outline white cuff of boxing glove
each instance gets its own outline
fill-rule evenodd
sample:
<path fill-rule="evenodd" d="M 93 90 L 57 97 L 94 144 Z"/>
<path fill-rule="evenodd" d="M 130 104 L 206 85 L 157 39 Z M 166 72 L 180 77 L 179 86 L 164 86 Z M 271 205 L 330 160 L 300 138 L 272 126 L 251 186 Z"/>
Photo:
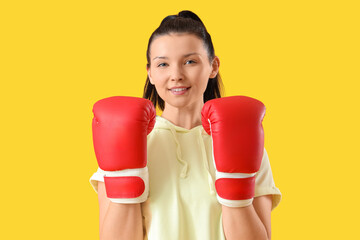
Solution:
<path fill-rule="evenodd" d="M 217 197 L 217 198 L 220 204 L 224 205 L 228 207 L 245 207 L 251 205 L 253 201 L 253 198 L 249 199 L 241 200 L 230 200 L 221 198 L 218 194 Z"/>
<path fill-rule="evenodd" d="M 216 180 L 220 178 L 247 178 L 252 177 L 256 175 L 256 173 L 249 173 L 251 174 L 245 173 L 228 173 L 216 171 Z"/>
<path fill-rule="evenodd" d="M 217 193 L 217 198 L 220 204 L 224 205 L 228 207 L 245 207 L 251 205 L 253 201 L 253 198 L 241 200 L 232 200 L 221 198 Z M 255 176 L 256 173 L 249 173 L 251 174 L 245 173 L 230 173 L 220 172 L 216 171 L 216 180 L 222 178 L 247 178 Z"/>
<path fill-rule="evenodd" d="M 145 167 L 144 168 L 132 169 L 127 169 L 119 171 L 105 171 L 105 176 L 108 177 L 124 177 L 126 176 L 139 177 L 143 180 L 145 187 L 144 192 L 139 197 L 135 198 L 109 198 L 109 200 L 115 203 L 132 204 L 141 203 L 146 201 L 148 197 L 149 189 L 149 184 L 148 169 L 149 168 Z"/>

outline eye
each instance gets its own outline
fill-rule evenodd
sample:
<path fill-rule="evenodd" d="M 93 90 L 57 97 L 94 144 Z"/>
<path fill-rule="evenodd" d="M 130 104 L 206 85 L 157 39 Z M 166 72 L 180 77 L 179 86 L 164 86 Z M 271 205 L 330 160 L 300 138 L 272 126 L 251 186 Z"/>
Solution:
<path fill-rule="evenodd" d="M 186 63 L 190 62 L 195 63 L 196 63 L 196 62 L 192 60 L 188 60 Z"/>
<path fill-rule="evenodd" d="M 161 63 L 156 66 L 158 67 L 163 67 L 168 64 L 165 63 Z"/>

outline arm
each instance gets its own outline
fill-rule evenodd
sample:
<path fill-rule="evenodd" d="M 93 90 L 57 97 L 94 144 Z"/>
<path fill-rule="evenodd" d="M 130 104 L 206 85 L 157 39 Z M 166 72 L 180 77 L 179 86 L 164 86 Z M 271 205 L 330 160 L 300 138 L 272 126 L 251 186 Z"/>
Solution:
<path fill-rule="evenodd" d="M 241 239 L 269 239 L 271 205 L 273 200 L 266 197 L 261 197 L 254 201 L 256 172 L 260 169 L 263 156 L 264 146 L 264 132 L 262 124 L 266 109 L 264 105 L 261 101 L 245 96 L 234 96 L 209 100 L 204 105 L 202 111 L 202 122 L 205 130 L 212 136 L 213 146 L 213 155 L 216 168 L 216 177 L 215 186 L 218 200 L 223 206 L 223 226 L 225 235 L 228 240 Z"/>
<path fill-rule="evenodd" d="M 146 201 L 148 194 L 147 143 L 147 136 L 154 127 L 156 113 L 153 105 L 150 100 L 133 97 L 114 96 L 97 101 L 93 107 L 93 111 L 94 115 L 92 123 L 93 140 L 95 153 L 98 162 L 99 168 L 104 171 L 104 182 L 99 183 L 98 187 L 98 191 L 100 214 L 100 239 L 104 240 L 123 239 L 142 239 L 142 220 L 140 203 Z"/>
<path fill-rule="evenodd" d="M 272 197 L 271 195 L 264 195 L 266 196 L 255 197 L 252 204 L 246 207 L 232 207 L 222 206 L 223 222 L 223 226 L 225 235 L 227 240 L 232 240 L 243 239 L 250 240 L 254 239 L 258 240 L 262 239 L 267 240 L 271 240 L 271 219 Z"/>
<path fill-rule="evenodd" d="M 106 196 L 105 185 L 103 182 L 99 182 L 98 185 L 99 214 L 99 226 L 100 240 L 111 240 L 130 239 L 139 240 L 143 239 L 142 222 L 140 203 L 134 204 L 124 204 L 111 202 Z"/>

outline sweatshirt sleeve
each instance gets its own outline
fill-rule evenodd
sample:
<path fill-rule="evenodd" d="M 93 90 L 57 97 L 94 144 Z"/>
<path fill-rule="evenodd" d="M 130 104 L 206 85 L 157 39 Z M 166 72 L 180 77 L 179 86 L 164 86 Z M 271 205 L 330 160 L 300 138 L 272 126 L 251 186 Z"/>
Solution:
<path fill-rule="evenodd" d="M 98 169 L 94 174 L 93 174 L 89 180 L 91 185 L 95 191 L 97 194 L 98 192 L 98 183 L 99 181 L 104 182 L 104 180 L 105 172 L 99 168 Z"/>
<path fill-rule="evenodd" d="M 270 163 L 267 152 L 264 147 L 264 152 L 261 165 L 259 170 L 256 175 L 255 180 L 255 197 L 256 197 L 264 195 L 272 195 L 272 210 L 279 205 L 280 201 L 281 201 L 282 195 L 280 191 L 275 185 L 270 164 Z"/>

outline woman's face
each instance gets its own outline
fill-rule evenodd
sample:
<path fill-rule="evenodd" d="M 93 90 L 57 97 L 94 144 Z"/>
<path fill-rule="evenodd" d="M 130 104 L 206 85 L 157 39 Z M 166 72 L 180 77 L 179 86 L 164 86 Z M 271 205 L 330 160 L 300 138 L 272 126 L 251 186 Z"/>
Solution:
<path fill-rule="evenodd" d="M 208 54 L 203 45 L 203 41 L 193 34 L 179 34 L 178 33 L 161 36 L 153 40 L 150 50 L 150 57 L 151 61 L 149 69 L 147 68 L 150 83 L 154 85 L 159 95 L 165 102 L 165 108 L 169 105 L 179 108 L 192 106 L 199 103 L 203 104 L 203 97 L 209 78 L 214 78 L 218 72 L 219 60 L 216 56 L 214 60 L 211 64 L 208 59 Z"/>

